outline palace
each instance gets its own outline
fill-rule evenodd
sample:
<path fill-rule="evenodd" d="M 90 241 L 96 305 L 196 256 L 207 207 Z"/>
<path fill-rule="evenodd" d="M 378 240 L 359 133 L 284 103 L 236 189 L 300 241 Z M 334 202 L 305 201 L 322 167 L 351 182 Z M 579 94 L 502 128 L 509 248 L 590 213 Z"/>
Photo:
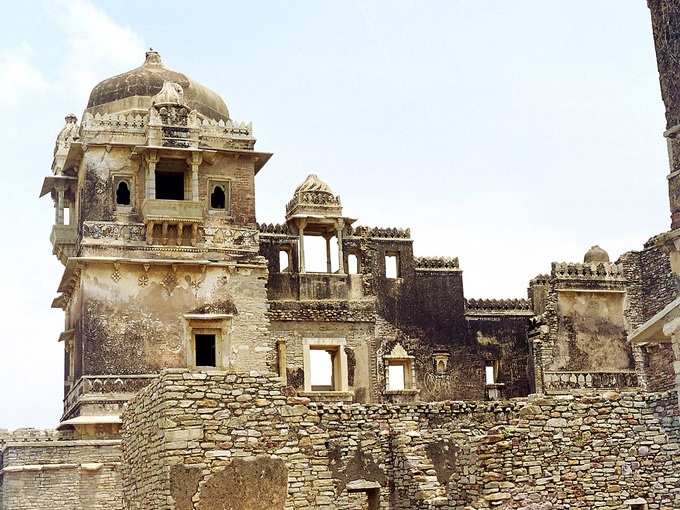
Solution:
<path fill-rule="evenodd" d="M 272 154 L 256 150 L 253 125 L 233 120 L 222 97 L 185 75 L 167 68 L 157 51 L 149 50 L 141 67 L 102 81 L 93 89 L 81 119 L 69 114 L 56 141 L 52 168 L 40 191 L 54 200 L 53 252 L 65 267 L 52 306 L 64 311 L 64 406 L 57 430 L 0 432 L 0 510 L 69 509 L 191 510 L 283 508 L 417 509 L 680 509 L 680 137 L 680 5 L 673 0 L 649 0 L 662 94 L 666 106 L 671 227 L 613 262 L 599 245 L 588 249 L 581 261 L 557 262 L 529 281 L 527 299 L 465 299 L 461 266 L 456 257 L 415 257 L 409 228 L 367 227 L 344 211 L 340 198 L 319 175 L 301 176 L 278 225 L 257 223 L 255 181 Z"/>

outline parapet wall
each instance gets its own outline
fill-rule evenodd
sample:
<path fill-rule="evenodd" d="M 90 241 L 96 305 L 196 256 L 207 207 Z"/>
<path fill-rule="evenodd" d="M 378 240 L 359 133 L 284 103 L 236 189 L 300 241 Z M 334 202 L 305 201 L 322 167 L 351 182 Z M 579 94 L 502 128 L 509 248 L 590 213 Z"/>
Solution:
<path fill-rule="evenodd" d="M 118 510 L 122 508 L 122 492 L 120 481 L 119 467 L 121 459 L 120 440 L 71 440 L 69 435 L 55 431 L 46 431 L 31 429 L 24 429 L 13 432 L 0 432 L 0 510 L 42 510 L 46 509 L 99 510 Z"/>
<path fill-rule="evenodd" d="M 129 403 L 123 415 L 123 484 L 125 509 L 203 510 L 223 507 L 220 502 L 228 499 L 234 508 L 343 508 L 460 508 L 519 508 L 537 502 L 545 508 L 585 508 L 624 509 L 626 500 L 643 497 L 651 509 L 680 508 L 678 483 L 680 423 L 676 393 L 607 392 L 600 395 L 541 397 L 500 402 L 445 402 L 404 405 L 382 404 L 320 404 L 283 396 L 278 377 L 258 374 L 194 373 L 184 370 L 167 370 Z"/>

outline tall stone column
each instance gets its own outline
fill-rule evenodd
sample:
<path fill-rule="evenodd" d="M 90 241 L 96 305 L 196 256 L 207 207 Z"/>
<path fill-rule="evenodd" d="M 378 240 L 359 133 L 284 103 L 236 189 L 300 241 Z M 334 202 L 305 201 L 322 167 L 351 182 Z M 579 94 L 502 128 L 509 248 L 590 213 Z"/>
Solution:
<path fill-rule="evenodd" d="M 325 236 L 326 248 L 326 263 L 327 273 L 331 273 L 332 271 L 331 255 L 330 248 L 330 238 L 329 236 Z"/>
<path fill-rule="evenodd" d="M 673 365 L 675 375 L 675 382 L 676 390 L 678 393 L 678 402 L 680 406 L 680 318 L 676 318 L 663 326 L 663 331 L 664 335 L 671 338 L 672 347 L 674 356 Z"/>
<path fill-rule="evenodd" d="M 155 192 L 155 171 L 156 165 L 159 159 L 156 151 L 152 151 L 146 154 L 146 160 L 147 166 L 145 182 L 145 197 L 148 199 L 156 199 Z"/>
<path fill-rule="evenodd" d="M 55 206 L 55 223 L 59 225 L 64 225 L 64 201 L 65 203 L 64 195 L 64 191 L 60 189 L 57 193 L 57 200 Z"/>
<path fill-rule="evenodd" d="M 680 228 L 680 59 L 680 3 L 676 0 L 648 0 L 648 6 L 650 10 L 660 83 L 662 96 L 665 107 L 666 121 L 666 131 L 664 135 L 667 139 L 670 168 L 668 179 L 670 208 L 673 229 Z"/>
<path fill-rule="evenodd" d="M 343 245 L 343 235 L 342 233 L 344 225 L 344 220 L 339 220 L 338 222 L 336 234 L 337 238 L 338 248 L 339 270 L 338 269 L 339 274 L 345 274 L 344 260 Z"/>
<path fill-rule="evenodd" d="M 306 224 L 306 220 L 299 220 L 298 223 L 299 247 L 298 251 L 300 252 L 298 257 L 299 261 L 299 273 L 305 273 L 305 264 L 304 241 L 304 229 Z"/>
<path fill-rule="evenodd" d="M 199 200 L 199 192 L 198 187 L 199 183 L 198 174 L 199 167 L 202 162 L 202 154 L 199 152 L 194 152 L 189 160 L 192 169 L 191 180 L 191 198 L 194 202 Z"/>

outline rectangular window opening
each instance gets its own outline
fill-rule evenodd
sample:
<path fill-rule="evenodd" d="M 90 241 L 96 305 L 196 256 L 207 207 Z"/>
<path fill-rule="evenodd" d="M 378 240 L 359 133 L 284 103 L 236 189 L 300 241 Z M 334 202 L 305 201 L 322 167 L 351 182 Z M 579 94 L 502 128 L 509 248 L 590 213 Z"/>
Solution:
<path fill-rule="evenodd" d="M 398 255 L 385 255 L 385 274 L 386 278 L 395 279 L 400 277 L 399 270 L 399 260 Z"/>
<path fill-rule="evenodd" d="M 487 385 L 491 385 L 495 384 L 495 364 L 491 363 L 487 363 L 485 367 L 485 381 Z"/>
<path fill-rule="evenodd" d="M 400 391 L 405 389 L 405 364 L 389 364 L 388 367 L 388 390 L 395 391 Z"/>
<path fill-rule="evenodd" d="M 289 264 L 290 264 L 288 252 L 284 250 L 280 250 L 279 253 L 279 272 L 287 272 L 289 269 Z"/>
<path fill-rule="evenodd" d="M 195 338 L 196 367 L 216 367 L 216 336 L 213 334 L 196 334 Z"/>
<path fill-rule="evenodd" d="M 353 254 L 349 254 L 348 257 L 348 270 L 349 274 L 358 274 L 359 270 L 358 262 L 358 258 L 357 255 Z"/>
<path fill-rule="evenodd" d="M 71 223 L 71 208 L 69 207 L 64 207 L 63 212 L 64 224 L 66 225 L 70 225 Z"/>
<path fill-rule="evenodd" d="M 310 373 L 311 387 L 312 391 L 334 391 L 334 364 L 335 352 L 324 348 L 319 348 L 311 347 L 309 352 L 310 356 Z"/>
<path fill-rule="evenodd" d="M 304 247 L 305 269 L 307 272 L 328 273 L 333 273 L 337 272 L 339 268 L 338 257 L 338 245 L 336 236 L 331 237 L 328 242 L 323 236 L 317 235 L 304 235 Z"/>
<path fill-rule="evenodd" d="M 157 170 L 155 173 L 156 199 L 173 200 L 184 200 L 185 196 L 185 183 L 184 185 L 185 176 L 183 172 Z"/>

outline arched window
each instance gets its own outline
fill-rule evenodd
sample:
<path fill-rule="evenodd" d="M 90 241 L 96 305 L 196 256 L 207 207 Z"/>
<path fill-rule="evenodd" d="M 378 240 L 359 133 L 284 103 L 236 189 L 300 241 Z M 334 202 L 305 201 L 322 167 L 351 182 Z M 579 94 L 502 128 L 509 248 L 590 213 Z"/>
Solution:
<path fill-rule="evenodd" d="M 129 185 L 127 181 L 122 180 L 118 182 L 116 189 L 116 204 L 121 205 L 130 206 L 130 190 Z"/>
<path fill-rule="evenodd" d="M 214 185 L 210 198 L 210 207 L 214 209 L 226 209 L 226 196 L 224 186 L 220 185 Z"/>

